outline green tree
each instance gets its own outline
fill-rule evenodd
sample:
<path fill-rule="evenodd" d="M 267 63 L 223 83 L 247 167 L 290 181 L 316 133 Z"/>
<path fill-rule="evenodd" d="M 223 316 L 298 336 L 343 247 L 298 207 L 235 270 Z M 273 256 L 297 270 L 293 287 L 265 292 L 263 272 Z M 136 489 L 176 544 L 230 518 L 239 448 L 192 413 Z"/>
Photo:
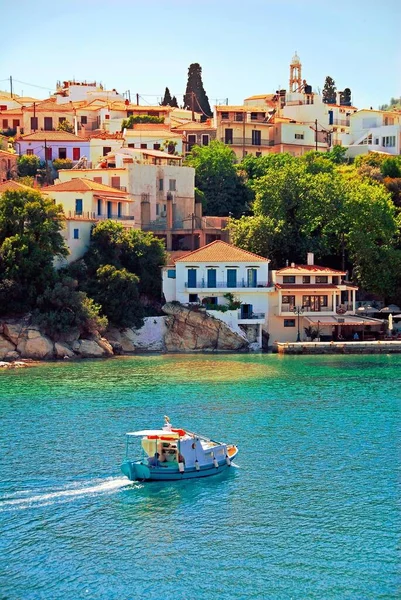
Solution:
<path fill-rule="evenodd" d="M 164 96 L 160 104 L 162 106 L 172 106 L 172 98 L 168 87 L 166 87 L 165 90 Z"/>
<path fill-rule="evenodd" d="M 178 104 L 176 96 L 173 96 L 171 102 L 170 106 L 174 108 L 178 108 Z"/>
<path fill-rule="evenodd" d="M 188 73 L 188 78 L 186 90 L 184 97 L 184 108 L 191 110 L 193 109 L 198 112 L 202 112 L 207 117 L 211 117 L 212 113 L 207 95 L 204 89 L 202 79 L 202 69 L 199 63 L 194 63 L 189 66 Z"/>
<path fill-rule="evenodd" d="M 68 252 L 61 234 L 64 221 L 64 215 L 61 205 L 55 205 L 52 200 L 43 196 L 35 190 L 25 190 L 21 191 L 5 191 L 0 199 L 0 281 L 11 280 L 19 291 L 20 299 L 20 308 L 29 308 L 33 306 L 37 296 L 41 294 L 50 282 L 54 280 L 55 274 L 53 266 L 53 261 L 56 256 L 67 256 Z"/>
<path fill-rule="evenodd" d="M 350 88 L 346 88 L 341 92 L 340 93 L 340 105 L 349 106 L 351 106 L 351 90 Z"/>
<path fill-rule="evenodd" d="M 73 124 L 68 121 L 69 120 L 64 120 L 58 124 L 57 130 L 60 131 L 62 131 L 70 133 L 74 133 L 74 128 Z"/>
<path fill-rule="evenodd" d="M 164 123 L 164 117 L 158 117 L 151 115 L 132 115 L 127 119 L 123 119 L 121 127 L 121 132 L 125 129 L 133 129 L 135 124 L 140 123 L 153 123 L 160 124 Z"/>
<path fill-rule="evenodd" d="M 140 328 L 143 324 L 143 308 L 140 302 L 138 288 L 139 278 L 125 269 L 118 269 L 111 265 L 105 265 L 98 268 L 93 288 L 94 292 L 94 299 L 102 306 L 102 310 L 112 324 L 119 327 L 131 327 Z"/>
<path fill-rule="evenodd" d="M 385 158 L 381 164 L 380 169 L 383 176 L 384 177 L 397 178 L 401 178 L 401 161 L 399 157 L 389 157 Z"/>
<path fill-rule="evenodd" d="M 230 212 L 237 217 L 248 210 L 252 194 L 245 184 L 244 178 L 235 166 L 236 158 L 235 154 L 230 147 L 214 139 L 208 146 L 194 146 L 186 159 L 186 164 L 195 168 L 195 185 L 204 195 L 205 215 L 228 216 Z"/>
<path fill-rule="evenodd" d="M 329 76 L 327 76 L 325 80 L 325 81 L 322 93 L 324 103 L 332 104 L 336 103 L 336 90 L 335 81 Z"/>
<path fill-rule="evenodd" d="M 62 277 L 53 284 L 47 287 L 37 299 L 37 308 L 34 314 L 35 321 L 52 339 L 61 339 L 73 331 L 78 331 L 80 335 L 92 334 L 98 331 L 102 331 L 108 326 L 107 318 L 100 314 L 101 307 L 97 304 L 82 291 L 78 291 L 76 281 L 68 277 Z"/>
<path fill-rule="evenodd" d="M 39 157 L 35 155 L 20 155 L 17 160 L 18 170 L 18 175 L 21 177 L 29 176 L 33 177 L 36 175 L 41 164 Z"/>

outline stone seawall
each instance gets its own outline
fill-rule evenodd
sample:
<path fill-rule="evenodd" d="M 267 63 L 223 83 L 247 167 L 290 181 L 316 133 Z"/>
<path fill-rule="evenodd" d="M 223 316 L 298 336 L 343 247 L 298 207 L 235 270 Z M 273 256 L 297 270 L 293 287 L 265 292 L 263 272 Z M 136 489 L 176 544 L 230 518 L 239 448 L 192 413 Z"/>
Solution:
<path fill-rule="evenodd" d="M 401 340 L 389 341 L 377 341 L 365 342 L 361 341 L 349 342 L 313 342 L 275 343 L 272 351 L 281 354 L 290 354 L 294 355 L 305 354 L 380 354 L 401 353 Z"/>

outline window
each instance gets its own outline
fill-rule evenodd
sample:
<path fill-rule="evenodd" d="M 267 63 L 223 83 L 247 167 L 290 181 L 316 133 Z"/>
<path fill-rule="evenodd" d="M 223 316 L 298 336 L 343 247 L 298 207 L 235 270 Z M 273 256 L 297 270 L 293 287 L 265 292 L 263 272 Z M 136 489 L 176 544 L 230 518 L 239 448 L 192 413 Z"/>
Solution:
<path fill-rule="evenodd" d="M 83 200 L 81 199 L 76 199 L 75 202 L 75 214 L 78 215 L 82 215 L 83 211 Z"/>
<path fill-rule="evenodd" d="M 235 115 L 235 121 L 239 122 L 243 122 L 243 116 L 244 116 L 242 112 L 236 112 Z"/>
<path fill-rule="evenodd" d="M 176 180 L 174 179 L 170 179 L 169 182 L 169 191 L 176 191 Z"/>
<path fill-rule="evenodd" d="M 262 152 L 258 151 L 256 153 L 256 157 L 261 157 L 262 156 Z"/>
<path fill-rule="evenodd" d="M 302 133 L 303 134 L 299 133 L 295 133 L 295 139 L 303 140 L 304 138 L 304 134 Z"/>
<path fill-rule="evenodd" d="M 27 149 L 26 151 L 26 155 L 33 155 L 34 153 L 33 149 Z"/>
<path fill-rule="evenodd" d="M 261 131 L 259 130 L 252 130 L 252 145 L 256 145 L 259 146 L 261 145 Z"/>
<path fill-rule="evenodd" d="M 395 136 L 387 136 L 382 138 L 382 146 L 387 147 L 395 147 Z"/>
<path fill-rule="evenodd" d="M 2 126 L 4 130 L 8 129 L 8 119 L 3 119 L 2 122 Z"/>
<path fill-rule="evenodd" d="M 147 149 L 147 143 L 141 143 L 140 146 L 141 149 Z"/>
<path fill-rule="evenodd" d="M 315 279 L 315 283 L 326 284 L 328 283 L 328 276 L 316 276 Z"/>
<path fill-rule="evenodd" d="M 93 180 L 97 183 L 101 183 L 102 185 L 102 177 L 94 177 Z"/>
<path fill-rule="evenodd" d="M 283 283 L 290 284 L 295 284 L 296 279 L 294 274 L 290 276 L 283 276 Z"/>
<path fill-rule="evenodd" d="M 229 118 L 229 113 L 227 112 L 222 112 L 221 115 L 222 120 L 228 120 Z"/>
<path fill-rule="evenodd" d="M 99 199 L 97 201 L 97 215 L 100 216 L 102 215 L 102 201 L 103 200 Z"/>
<path fill-rule="evenodd" d="M 66 159 L 67 157 L 67 149 L 63 147 L 60 147 L 58 151 L 58 158 L 61 159 Z"/>
<path fill-rule="evenodd" d="M 5 105 L 0 105 L 0 111 L 2 111 L 7 110 L 7 106 Z"/>
<path fill-rule="evenodd" d="M 73 159 L 74 161 L 78 161 L 80 158 L 80 148 L 73 148 Z"/>
<path fill-rule="evenodd" d="M 375 138 L 374 143 L 375 145 L 379 145 L 379 138 Z"/>
<path fill-rule="evenodd" d="M 328 296 L 324 295 L 320 296 L 311 295 L 309 296 L 303 296 L 302 305 L 309 311 L 319 311 L 323 308 L 328 307 Z"/>
<path fill-rule="evenodd" d="M 66 118 L 64 117 L 59 117 L 59 124 L 60 124 L 66 121 Z"/>
<path fill-rule="evenodd" d="M 13 129 L 14 129 L 20 126 L 20 120 L 18 119 L 14 119 L 13 122 Z"/>
<path fill-rule="evenodd" d="M 198 300 L 198 295 L 196 294 L 189 294 L 189 302 L 192 303 L 196 303 L 200 300 Z"/>
<path fill-rule="evenodd" d="M 81 123 L 82 125 L 86 125 L 87 123 L 87 116 L 81 116 Z"/>
<path fill-rule="evenodd" d="M 160 212 L 160 205 L 158 204 L 156 204 L 156 216 L 159 216 Z"/>
<path fill-rule="evenodd" d="M 160 178 L 159 181 L 159 191 L 163 191 L 164 187 L 164 182 L 163 178 Z"/>
<path fill-rule="evenodd" d="M 129 143 L 128 146 L 130 148 L 135 148 L 135 143 Z"/>
<path fill-rule="evenodd" d="M 161 144 L 159 143 L 154 143 L 153 145 L 153 149 L 156 150 L 160 150 L 161 146 Z M 134 145 L 133 146 L 134 148 Z"/>
<path fill-rule="evenodd" d="M 176 277 L 176 270 L 174 269 L 169 269 L 167 272 L 168 278 L 170 278 L 175 279 Z"/>
<path fill-rule="evenodd" d="M 248 268 L 250 269 L 247 269 L 247 287 L 257 287 L 257 269 L 252 268 Z"/>
<path fill-rule="evenodd" d="M 105 156 L 111 152 L 111 147 L 103 147 L 103 156 Z"/>
<path fill-rule="evenodd" d="M 232 144 L 233 142 L 233 129 L 229 128 L 231 129 L 225 129 L 225 143 L 228 144 Z"/>
<path fill-rule="evenodd" d="M 251 112 L 251 121 L 257 120 L 258 118 L 258 113 L 256 112 Z"/>
<path fill-rule="evenodd" d="M 288 305 L 289 308 L 287 309 L 291 310 L 294 308 L 295 304 L 295 295 L 283 295 L 282 298 L 282 304 L 284 305 Z"/>
<path fill-rule="evenodd" d="M 108 114 L 105 115 L 105 120 L 109 120 L 110 119 L 110 115 Z"/>
<path fill-rule="evenodd" d="M 113 176 L 115 177 L 111 177 L 111 187 L 115 188 L 120 189 L 120 177 L 118 176 L 119 177 Z"/>
<path fill-rule="evenodd" d="M 52 149 L 51 147 L 47 147 L 45 150 L 45 160 L 52 160 Z"/>
<path fill-rule="evenodd" d="M 44 129 L 45 131 L 49 131 L 53 130 L 53 121 L 52 117 L 44 117 Z"/>
<path fill-rule="evenodd" d="M 74 230 L 74 239 L 79 239 L 79 229 L 77 228 L 75 229 Z"/>
<path fill-rule="evenodd" d="M 196 135 L 194 134 L 189 134 L 187 138 L 187 150 L 190 151 L 195 144 L 196 146 Z"/>
<path fill-rule="evenodd" d="M 303 284 L 310 284 L 310 280 L 311 280 L 310 276 L 303 276 L 302 281 Z"/>
<path fill-rule="evenodd" d="M 38 117 L 31 117 L 30 121 L 31 125 L 31 129 L 36 130 L 38 129 Z"/>
<path fill-rule="evenodd" d="M 284 319 L 284 327 L 295 327 L 295 319 Z"/>

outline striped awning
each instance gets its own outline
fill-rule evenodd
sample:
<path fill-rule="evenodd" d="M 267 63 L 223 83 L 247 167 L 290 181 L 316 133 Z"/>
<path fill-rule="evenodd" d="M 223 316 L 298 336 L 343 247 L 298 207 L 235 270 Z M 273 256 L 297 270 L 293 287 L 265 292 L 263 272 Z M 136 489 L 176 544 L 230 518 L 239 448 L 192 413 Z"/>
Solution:
<path fill-rule="evenodd" d="M 346 315 L 338 316 L 335 315 L 331 316 L 314 317 L 308 316 L 303 317 L 312 325 L 329 326 L 353 326 L 376 325 L 381 325 L 383 321 L 382 319 L 378 319 L 353 315 Z"/>

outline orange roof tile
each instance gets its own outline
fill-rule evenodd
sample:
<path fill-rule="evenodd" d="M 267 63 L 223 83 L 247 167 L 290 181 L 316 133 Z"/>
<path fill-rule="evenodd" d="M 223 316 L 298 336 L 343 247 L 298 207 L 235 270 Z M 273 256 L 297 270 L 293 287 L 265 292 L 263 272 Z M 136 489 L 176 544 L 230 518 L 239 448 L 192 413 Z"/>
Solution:
<path fill-rule="evenodd" d="M 138 123 L 134 124 L 133 130 L 143 131 L 144 129 L 145 131 L 158 130 L 169 131 L 169 126 L 163 123 Z M 130 129 L 126 130 L 130 132 Z"/>
<path fill-rule="evenodd" d="M 87 141 L 87 139 L 80 137 L 68 132 L 60 131 L 43 131 L 19 136 L 17 139 L 21 141 L 67 141 L 80 142 Z"/>
<path fill-rule="evenodd" d="M 225 105 L 220 105 L 215 107 L 217 112 L 267 112 L 269 107 L 261 106 L 257 106 L 239 105 L 237 106 L 233 105 L 229 106 Z"/>
<path fill-rule="evenodd" d="M 203 262 L 270 262 L 270 259 L 265 258 L 251 252 L 243 250 L 220 240 L 217 240 L 201 248 L 189 253 L 182 257 L 176 259 L 176 262 L 190 262 L 192 263 Z"/>
<path fill-rule="evenodd" d="M 17 159 L 18 158 L 17 154 L 5 150 L 1 150 L 0 148 L 0 155 L 5 157 L 6 158 L 13 158 Z"/>
<path fill-rule="evenodd" d="M 345 271 L 340 271 L 332 269 L 327 267 L 315 265 L 293 265 L 295 266 L 290 266 L 277 270 L 277 274 L 292 274 L 297 272 L 301 273 L 305 271 L 308 272 L 320 273 L 345 274 Z"/>
<path fill-rule="evenodd" d="M 267 101 L 268 102 L 272 101 L 277 95 L 278 94 L 260 94 L 258 95 L 254 95 L 247 98 L 244 100 L 252 100 L 263 99 Z"/>
<path fill-rule="evenodd" d="M 71 181 L 64 182 L 47 187 L 42 189 L 45 192 L 63 192 L 67 191 L 82 192 L 86 192 L 91 191 L 101 193 L 101 192 L 120 196 L 123 198 L 127 196 L 127 193 L 113 187 L 99 183 L 89 179 L 76 177 L 70 180 Z"/>
<path fill-rule="evenodd" d="M 8 181 L 1 183 L 0 184 L 0 194 L 6 191 L 18 191 L 27 190 L 32 191 L 35 189 L 28 186 L 26 186 L 20 183 L 13 180 L 8 180 Z"/>
<path fill-rule="evenodd" d="M 209 123 L 203 122 L 205 123 L 193 122 L 188 122 L 184 123 L 181 123 L 173 127 L 173 130 L 178 130 L 182 131 L 191 130 L 197 130 L 201 131 L 205 130 L 211 130 L 216 131 L 216 128 L 214 127 Z"/>

